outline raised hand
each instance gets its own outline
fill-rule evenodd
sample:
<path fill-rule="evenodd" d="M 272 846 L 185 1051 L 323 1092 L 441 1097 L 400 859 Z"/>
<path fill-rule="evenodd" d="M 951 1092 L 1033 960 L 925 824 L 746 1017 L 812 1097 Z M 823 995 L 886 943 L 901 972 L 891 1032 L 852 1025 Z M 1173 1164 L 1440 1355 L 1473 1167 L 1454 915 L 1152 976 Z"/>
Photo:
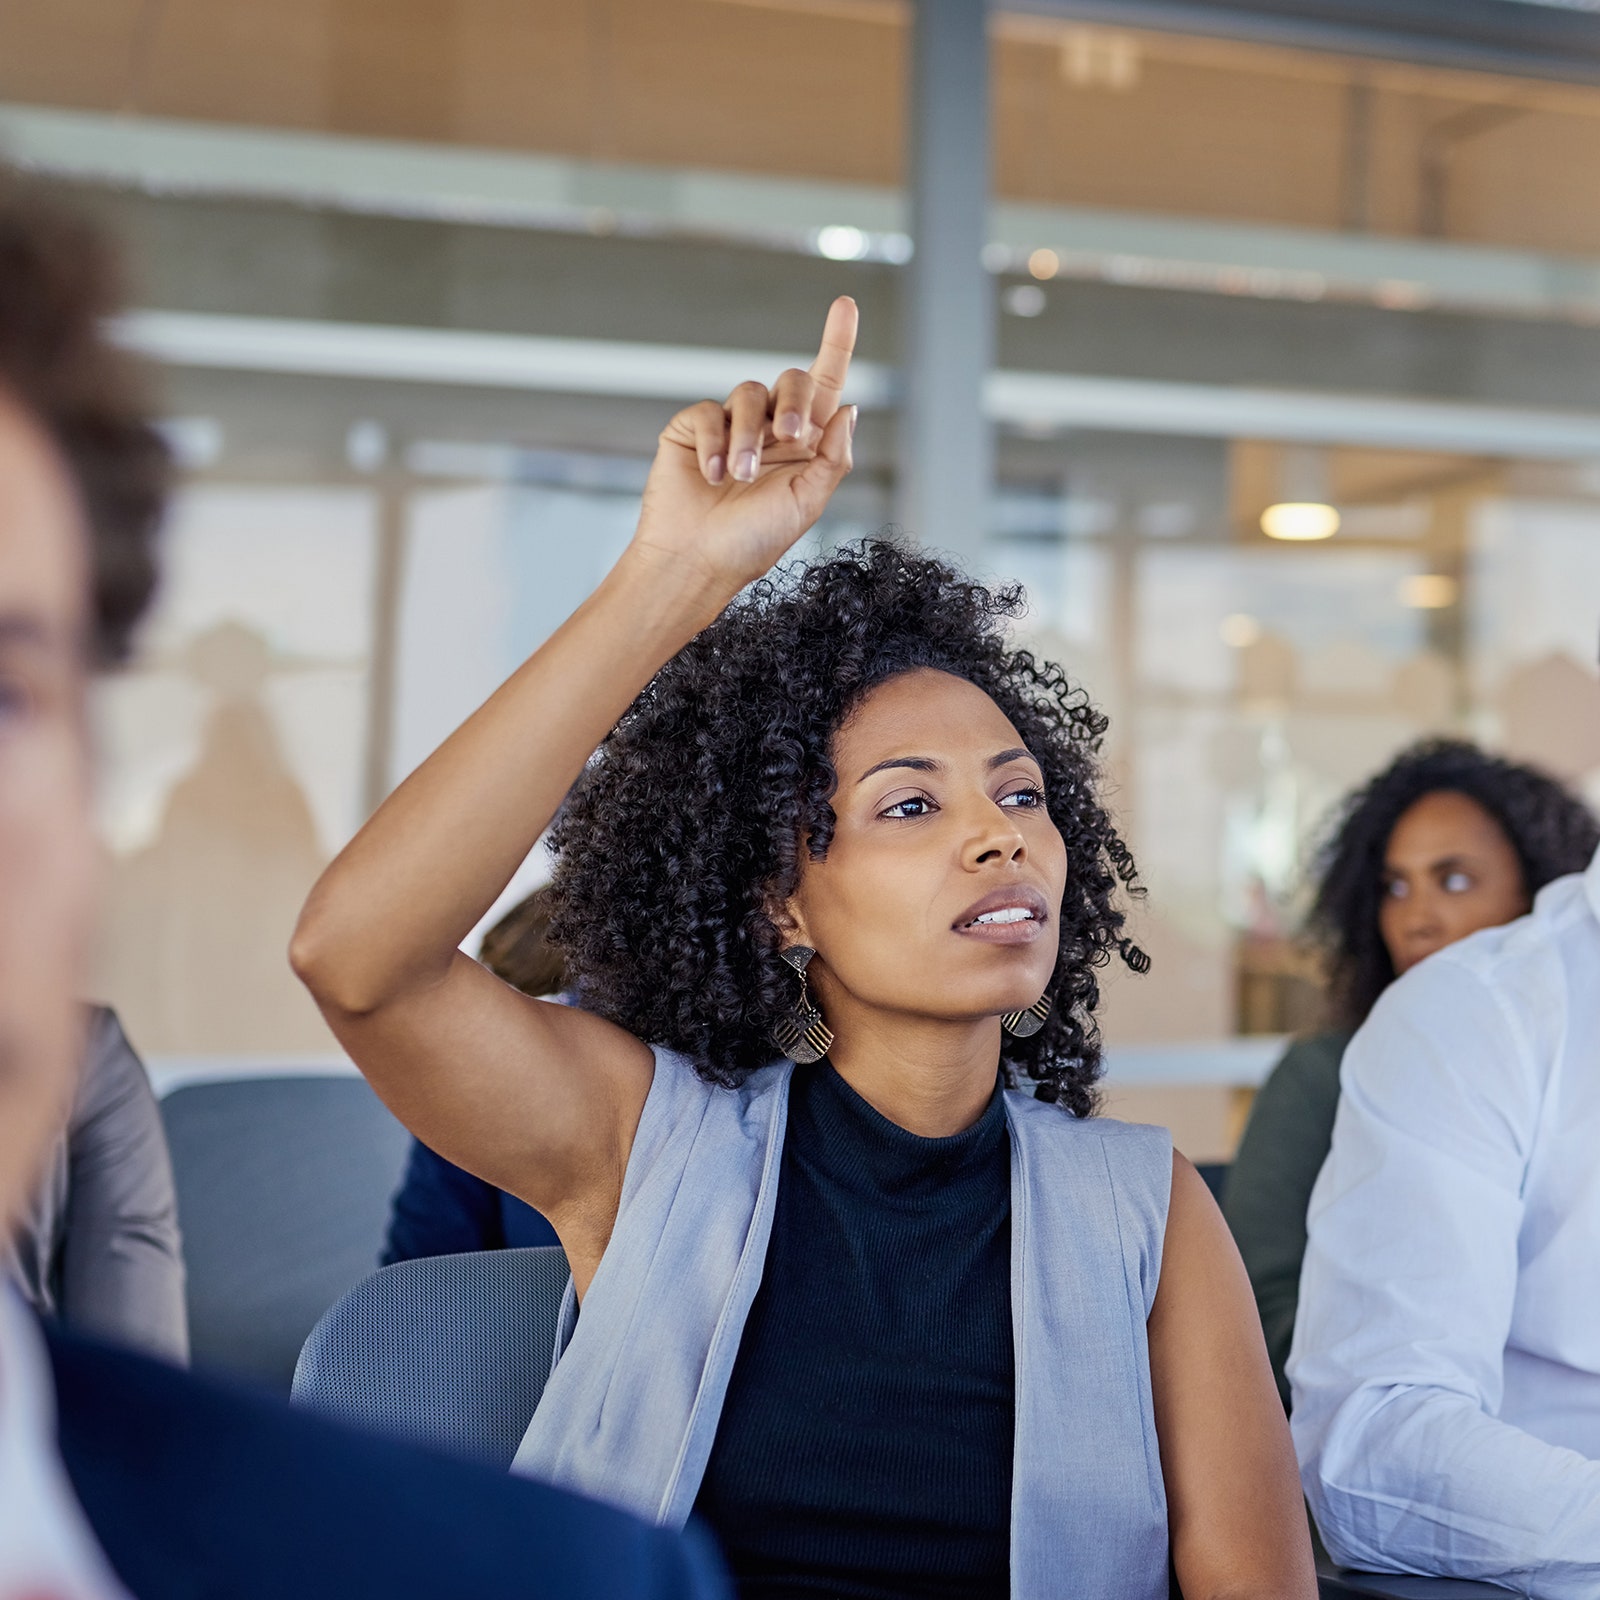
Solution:
<path fill-rule="evenodd" d="M 770 388 L 754 381 L 740 385 L 724 403 L 704 401 L 680 411 L 663 432 L 647 485 L 634 546 L 639 553 L 695 567 L 729 596 L 770 569 L 815 522 L 851 466 L 856 408 L 839 405 L 856 339 L 858 312 L 853 300 L 842 296 L 830 306 L 817 356 L 808 370 L 786 370 Z"/>

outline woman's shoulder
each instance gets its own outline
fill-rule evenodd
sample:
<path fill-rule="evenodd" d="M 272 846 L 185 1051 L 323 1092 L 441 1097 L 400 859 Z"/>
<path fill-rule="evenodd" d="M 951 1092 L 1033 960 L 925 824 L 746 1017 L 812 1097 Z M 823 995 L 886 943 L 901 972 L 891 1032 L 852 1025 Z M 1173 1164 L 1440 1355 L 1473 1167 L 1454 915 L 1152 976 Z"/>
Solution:
<path fill-rule="evenodd" d="M 1173 1142 L 1169 1130 L 1162 1126 L 1130 1122 L 1107 1116 L 1074 1117 L 1057 1105 L 1036 1100 L 1024 1091 L 1007 1091 L 1007 1108 L 1013 1128 L 1040 1152 L 1063 1152 L 1071 1164 L 1079 1165 L 1086 1149 L 1098 1149 L 1105 1170 L 1116 1187 L 1147 1189 L 1153 1197 L 1164 1198 L 1170 1185 Z"/>
<path fill-rule="evenodd" d="M 693 1136 L 690 1130 L 723 1127 L 731 1134 L 755 1124 L 769 1127 L 783 1102 L 782 1091 L 794 1066 L 789 1060 L 776 1060 L 747 1073 L 736 1084 L 725 1085 L 702 1073 L 691 1055 L 657 1043 L 650 1048 L 654 1059 L 653 1075 L 635 1137 L 636 1149 L 641 1140 L 650 1145 L 676 1137 Z"/>
<path fill-rule="evenodd" d="M 1006 1090 L 1006 1101 L 1013 1123 L 1025 1118 L 1042 1130 L 1051 1130 L 1061 1137 L 1132 1147 L 1171 1145 L 1170 1135 L 1166 1127 L 1128 1121 L 1100 1114 L 1081 1117 L 1075 1116 L 1059 1105 L 1039 1100 L 1026 1089 Z"/>
<path fill-rule="evenodd" d="M 663 1095 L 700 1100 L 726 1099 L 730 1102 L 739 1099 L 759 1098 L 769 1093 L 785 1081 L 794 1064 L 786 1059 L 776 1059 L 747 1073 L 732 1085 L 723 1084 L 703 1074 L 691 1055 L 657 1042 L 649 1047 L 655 1060 L 651 1094 L 659 1089 Z"/>

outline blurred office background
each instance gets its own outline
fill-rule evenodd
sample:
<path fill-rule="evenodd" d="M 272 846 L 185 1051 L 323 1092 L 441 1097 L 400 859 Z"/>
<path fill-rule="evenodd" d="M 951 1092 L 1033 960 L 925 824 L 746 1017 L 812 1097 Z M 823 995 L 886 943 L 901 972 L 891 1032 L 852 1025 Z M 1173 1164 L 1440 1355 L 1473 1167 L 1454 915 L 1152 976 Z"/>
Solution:
<path fill-rule="evenodd" d="M 250 1069 L 328 1059 L 337 1051 L 282 955 L 311 880 L 386 792 L 586 594 L 626 541 L 656 432 L 677 404 L 806 356 L 830 296 L 850 292 L 863 308 L 859 466 L 815 540 L 823 546 L 893 524 L 1029 591 L 1026 639 L 1062 660 L 1111 714 L 1115 800 L 1151 890 L 1135 928 L 1155 967 L 1108 988 L 1114 1105 L 1173 1125 L 1193 1156 L 1223 1158 L 1274 1036 L 1315 1022 L 1317 975 L 1294 942 L 1306 848 L 1332 801 L 1420 734 L 1461 732 L 1600 791 L 1600 23 L 1587 8 L 1495 0 L 1300 0 L 1272 5 L 1034 0 L 988 14 L 970 0 L 7 0 L 0 8 L 0 147 L 100 212 L 129 243 L 134 305 L 123 335 L 162 363 L 171 434 L 188 474 L 169 535 L 168 584 L 138 660 L 99 700 L 111 896 L 98 984 L 158 1068 Z M 1270 538 L 1262 514 L 1284 503 L 1334 508 L 1338 531 L 1319 539 Z"/>

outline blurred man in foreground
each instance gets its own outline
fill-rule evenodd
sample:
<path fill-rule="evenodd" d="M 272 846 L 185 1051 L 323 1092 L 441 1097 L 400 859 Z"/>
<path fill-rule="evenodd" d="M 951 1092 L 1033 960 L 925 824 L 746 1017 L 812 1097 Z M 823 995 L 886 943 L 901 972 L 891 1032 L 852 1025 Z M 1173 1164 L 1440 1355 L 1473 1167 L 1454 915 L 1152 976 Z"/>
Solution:
<path fill-rule="evenodd" d="M 1600 1592 L 1600 1143 L 1600 855 L 1584 871 L 1549 882 L 1522 919 L 1477 933 L 1430 956 L 1385 990 L 1345 1053 L 1332 1149 L 1311 1197 L 1298 1320 L 1287 1372 L 1293 1389 L 1292 1425 L 1307 1495 L 1330 1553 L 1352 1567 L 1480 1579 L 1548 1600 L 1590 1600 Z"/>
<path fill-rule="evenodd" d="M 126 1595 L 383 1596 L 718 1597 L 725 1592 L 700 1546 L 568 1494 L 346 1432 L 136 1356 L 42 1331 L 9 1288 L 0 1286 L 0 1600 L 119 1600 Z M 0 1220 L 15 1221 L 72 1097 L 83 1013 L 77 999 L 95 899 L 85 696 L 90 665 L 118 660 L 154 586 L 153 543 L 166 489 L 166 455 L 146 419 L 133 376 L 100 332 L 112 305 L 106 259 L 97 239 L 0 181 Z"/>

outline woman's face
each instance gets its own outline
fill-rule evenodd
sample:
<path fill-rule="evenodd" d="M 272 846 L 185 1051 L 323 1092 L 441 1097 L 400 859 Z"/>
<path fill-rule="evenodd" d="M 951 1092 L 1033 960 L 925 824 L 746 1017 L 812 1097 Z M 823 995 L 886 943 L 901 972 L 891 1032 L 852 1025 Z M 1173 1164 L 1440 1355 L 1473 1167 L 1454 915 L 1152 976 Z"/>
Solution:
<path fill-rule="evenodd" d="M 1501 925 L 1527 912 L 1530 900 L 1516 852 L 1501 827 L 1480 804 L 1457 791 L 1437 791 L 1422 797 L 1403 813 L 1391 833 L 1385 856 L 1380 932 L 1398 976 L 1435 951 L 1484 928 Z"/>
<path fill-rule="evenodd" d="M 836 830 L 825 861 L 805 861 L 790 911 L 795 926 L 789 941 L 812 946 L 819 953 L 808 976 L 833 1026 L 854 1007 L 926 1018 L 970 1021 L 1029 1006 L 1043 994 L 1054 971 L 1067 863 L 1065 843 L 1046 809 L 1041 769 L 1006 716 L 984 692 L 962 679 L 927 669 L 904 673 L 873 690 L 837 734 L 834 745 Z"/>

